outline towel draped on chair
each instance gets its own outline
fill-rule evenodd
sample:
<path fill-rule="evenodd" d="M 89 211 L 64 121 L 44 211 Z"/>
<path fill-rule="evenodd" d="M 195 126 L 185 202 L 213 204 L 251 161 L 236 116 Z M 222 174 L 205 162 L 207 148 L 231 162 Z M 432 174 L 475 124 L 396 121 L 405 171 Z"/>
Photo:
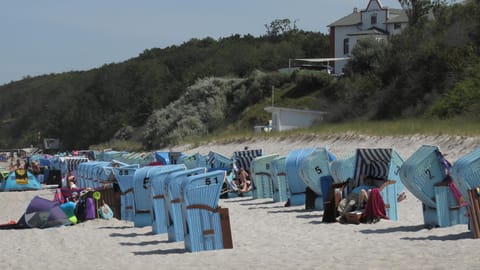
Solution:
<path fill-rule="evenodd" d="M 385 204 L 378 188 L 373 188 L 370 192 L 370 193 L 363 215 L 363 219 L 368 222 L 369 221 L 380 218 L 389 219 L 386 214 L 386 209 Z"/>

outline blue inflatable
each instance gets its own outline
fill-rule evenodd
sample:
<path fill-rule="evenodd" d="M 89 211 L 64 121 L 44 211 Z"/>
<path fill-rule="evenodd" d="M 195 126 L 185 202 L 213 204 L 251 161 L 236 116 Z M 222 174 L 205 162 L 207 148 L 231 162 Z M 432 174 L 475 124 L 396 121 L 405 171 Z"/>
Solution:
<path fill-rule="evenodd" d="M 33 190 L 37 190 L 41 189 L 41 185 L 33 174 L 24 169 L 17 169 L 9 174 L 7 178 L 3 181 L 1 185 L 0 190 L 5 191 L 14 191 Z"/>

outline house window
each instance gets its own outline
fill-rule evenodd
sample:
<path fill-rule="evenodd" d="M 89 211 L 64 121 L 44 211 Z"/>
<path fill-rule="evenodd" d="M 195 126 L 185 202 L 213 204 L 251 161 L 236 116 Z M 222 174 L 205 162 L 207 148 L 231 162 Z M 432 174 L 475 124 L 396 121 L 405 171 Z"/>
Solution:
<path fill-rule="evenodd" d="M 348 54 L 349 52 L 349 40 L 347 37 L 343 42 L 344 54 Z"/>
<path fill-rule="evenodd" d="M 371 25 L 376 25 L 377 23 L 377 16 L 378 15 L 374 14 L 372 15 L 371 16 Z"/>
<path fill-rule="evenodd" d="M 400 29 L 401 28 L 401 24 L 399 23 L 394 23 L 394 29 Z"/>

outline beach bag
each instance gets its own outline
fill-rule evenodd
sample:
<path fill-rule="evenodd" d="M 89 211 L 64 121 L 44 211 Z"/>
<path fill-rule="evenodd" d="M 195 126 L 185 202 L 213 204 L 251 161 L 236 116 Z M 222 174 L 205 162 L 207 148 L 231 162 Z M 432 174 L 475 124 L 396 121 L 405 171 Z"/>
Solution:
<path fill-rule="evenodd" d="M 113 218 L 113 212 L 111 208 L 110 208 L 108 204 L 104 203 L 101 207 L 98 208 L 98 212 L 101 218 L 102 217 L 104 219 L 108 219 L 106 220 Z"/>
<path fill-rule="evenodd" d="M 85 206 L 85 220 L 90 220 L 95 219 L 96 215 L 96 209 L 95 205 L 94 200 L 92 197 L 88 196 L 86 199 Z"/>
<path fill-rule="evenodd" d="M 76 205 L 75 210 L 75 215 L 77 218 L 78 222 L 82 222 L 85 221 L 86 202 L 86 200 L 85 196 L 81 196 L 83 197 L 80 197 Z"/>

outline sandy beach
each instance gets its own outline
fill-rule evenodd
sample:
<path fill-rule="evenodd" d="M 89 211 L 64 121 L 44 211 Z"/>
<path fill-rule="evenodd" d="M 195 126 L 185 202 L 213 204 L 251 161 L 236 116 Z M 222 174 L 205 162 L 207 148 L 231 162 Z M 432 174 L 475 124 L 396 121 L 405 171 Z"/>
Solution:
<path fill-rule="evenodd" d="M 190 253 L 185 251 L 183 242 L 169 243 L 166 234 L 154 235 L 151 227 L 135 228 L 132 222 L 117 220 L 94 220 L 71 226 L 44 229 L 0 230 L 0 238 L 4 246 L 0 255 L 0 269 L 222 269 L 479 269 L 480 259 L 476 249 L 480 243 L 468 229 L 466 225 L 429 229 L 423 227 L 422 204 L 407 191 L 407 199 L 398 205 L 399 221 L 382 220 L 378 223 L 357 225 L 336 223 L 330 224 L 322 223 L 322 210 L 305 210 L 304 206 L 284 207 L 282 203 L 273 203 L 272 199 L 254 199 L 247 197 L 221 199 L 220 205 L 229 209 L 234 249 Z M 262 148 L 265 154 L 286 154 L 293 149 L 326 145 L 336 156 L 342 156 L 362 147 L 386 147 L 396 149 L 405 160 L 423 144 L 437 145 L 451 162 L 480 146 L 480 137 L 415 136 L 411 137 L 371 137 L 355 135 L 343 135 L 327 137 L 309 136 L 293 138 L 242 141 L 225 144 L 211 144 L 195 147 L 183 145 L 168 150 L 206 154 L 211 150 L 230 156 L 234 152 L 247 146 L 251 149 Z M 51 199 L 54 190 L 0 193 L 0 223 L 16 220 L 21 216 L 31 199 L 36 195 Z"/>

